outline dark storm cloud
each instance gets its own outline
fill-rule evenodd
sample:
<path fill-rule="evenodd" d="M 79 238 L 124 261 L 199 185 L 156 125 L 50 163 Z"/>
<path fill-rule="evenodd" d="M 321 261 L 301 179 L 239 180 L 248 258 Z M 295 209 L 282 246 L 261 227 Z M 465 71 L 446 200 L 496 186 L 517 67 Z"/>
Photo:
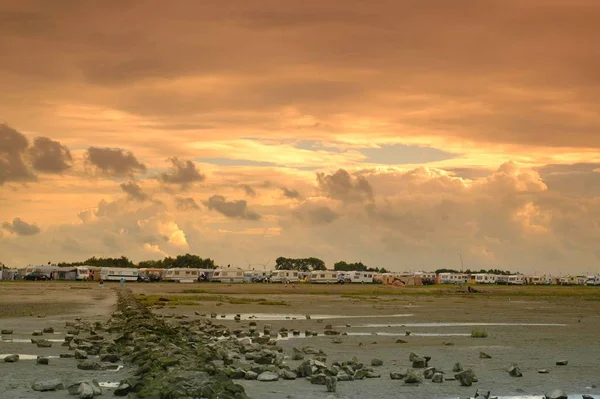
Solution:
<path fill-rule="evenodd" d="M 127 194 L 130 199 L 138 201 L 145 201 L 149 199 L 149 196 L 142 190 L 141 186 L 136 183 L 132 181 L 128 181 L 130 182 L 121 183 L 120 188 Z"/>
<path fill-rule="evenodd" d="M 213 195 L 206 201 L 203 202 L 209 209 L 214 210 L 229 218 L 251 220 L 258 220 L 262 217 L 255 212 L 249 210 L 246 200 L 240 200 L 228 201 L 223 195 Z"/>
<path fill-rule="evenodd" d="M 294 210 L 293 215 L 298 219 L 313 225 L 326 225 L 331 223 L 338 219 L 341 216 L 325 205 L 306 203 L 301 205 L 296 209 Z"/>
<path fill-rule="evenodd" d="M 340 169 L 333 174 L 317 173 L 317 186 L 321 193 L 327 197 L 345 202 L 365 201 L 373 199 L 373 191 L 371 186 L 367 179 L 363 176 L 357 176 L 353 178 L 345 169 Z"/>
<path fill-rule="evenodd" d="M 0 124 L 0 186 L 7 182 L 22 182 L 35 181 L 36 177 L 33 173 L 29 171 L 23 160 L 23 156 L 28 146 L 28 140 L 23 134 L 5 124 Z"/>
<path fill-rule="evenodd" d="M 302 196 L 297 190 L 293 189 L 288 189 L 287 187 L 283 186 L 281 187 L 280 187 L 285 198 L 294 199 L 300 199 L 303 197 Z"/>
<path fill-rule="evenodd" d="M 162 182 L 168 184 L 180 185 L 183 190 L 195 182 L 201 182 L 205 180 L 205 176 L 198 171 L 194 163 L 189 160 L 183 161 L 176 157 L 169 159 L 172 164 L 171 170 L 160 174 L 158 179 Z"/>
<path fill-rule="evenodd" d="M 12 233 L 22 236 L 28 236 L 38 234 L 40 231 L 39 227 L 34 223 L 31 224 L 24 221 L 19 218 L 15 218 L 12 222 L 4 222 L 2 225 L 3 228 Z"/>
<path fill-rule="evenodd" d="M 31 158 L 32 166 L 36 171 L 48 173 L 61 173 L 72 167 L 72 156 L 68 148 L 59 142 L 46 137 L 38 137 L 34 139 L 33 146 L 28 149 L 28 153 Z"/>
<path fill-rule="evenodd" d="M 137 159 L 132 152 L 117 148 L 106 148 L 90 147 L 87 151 L 87 161 L 98 168 L 99 170 L 108 175 L 119 176 L 129 176 L 138 173 L 142 173 L 146 171 L 146 166 L 139 161 Z"/>
<path fill-rule="evenodd" d="M 177 209 L 181 211 L 196 210 L 200 209 L 199 205 L 198 205 L 192 197 L 176 197 L 175 200 Z"/>

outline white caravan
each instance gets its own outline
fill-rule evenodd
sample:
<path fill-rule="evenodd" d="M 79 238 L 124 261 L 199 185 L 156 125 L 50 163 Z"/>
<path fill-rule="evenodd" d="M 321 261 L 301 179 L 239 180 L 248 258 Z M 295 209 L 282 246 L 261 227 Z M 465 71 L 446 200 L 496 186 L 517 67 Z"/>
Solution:
<path fill-rule="evenodd" d="M 600 275 L 590 275 L 592 276 L 587 276 L 586 283 L 586 285 L 591 286 L 600 286 Z"/>
<path fill-rule="evenodd" d="M 228 268 L 226 269 L 216 269 L 212 276 L 212 281 L 217 282 L 236 283 L 240 283 L 244 282 L 244 270 L 240 269 L 232 269 Z"/>
<path fill-rule="evenodd" d="M 275 270 L 271 275 L 270 281 L 273 283 L 298 283 L 300 280 L 300 276 L 298 271 L 290 270 Z"/>
<path fill-rule="evenodd" d="M 509 275 L 506 281 L 508 285 L 522 285 L 524 284 L 525 280 L 524 276 L 520 275 Z"/>
<path fill-rule="evenodd" d="M 439 275 L 440 283 L 443 284 L 464 284 L 469 282 L 470 280 L 469 275 L 465 274 L 449 273 L 440 273 Z"/>
<path fill-rule="evenodd" d="M 183 283 L 190 283 L 197 282 L 200 276 L 201 270 L 196 268 L 171 268 L 164 271 L 163 280 L 168 281 Z"/>
<path fill-rule="evenodd" d="M 120 281 L 121 279 L 125 279 L 125 281 L 137 281 L 138 277 L 138 269 L 134 268 L 105 267 L 100 268 L 100 275 L 103 281 Z"/>
<path fill-rule="evenodd" d="M 337 271 L 333 271 L 323 270 L 321 271 L 315 271 L 311 272 L 310 277 L 310 283 L 324 283 L 326 284 L 337 283 L 340 281 L 344 282 L 343 281 L 343 274 Z"/>
<path fill-rule="evenodd" d="M 497 279 L 498 276 L 493 274 L 481 273 L 476 273 L 478 274 L 473 274 L 472 277 L 476 284 L 492 284 L 496 283 Z"/>
<path fill-rule="evenodd" d="M 350 271 L 344 273 L 344 278 L 345 282 L 350 283 L 374 283 L 373 277 L 374 279 L 375 273 L 373 272 L 359 271 Z"/>

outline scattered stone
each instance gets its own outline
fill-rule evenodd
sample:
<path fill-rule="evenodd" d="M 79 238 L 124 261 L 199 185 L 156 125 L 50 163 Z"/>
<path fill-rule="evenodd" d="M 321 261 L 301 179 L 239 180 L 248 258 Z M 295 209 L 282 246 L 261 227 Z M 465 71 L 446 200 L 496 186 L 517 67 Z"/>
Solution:
<path fill-rule="evenodd" d="M 425 379 L 432 379 L 437 370 L 436 369 L 435 367 L 429 367 L 425 369 L 423 374 Z"/>
<path fill-rule="evenodd" d="M 443 342 L 443 345 L 446 346 L 454 346 L 454 343 L 450 342 Z"/>
<path fill-rule="evenodd" d="M 279 376 L 276 372 L 266 371 L 257 376 L 257 380 L 259 381 L 266 382 L 270 382 L 279 380 Z"/>
<path fill-rule="evenodd" d="M 281 378 L 282 378 L 285 380 L 293 380 L 297 379 L 297 375 L 293 371 L 286 369 L 282 369 L 280 373 Z"/>
<path fill-rule="evenodd" d="M 95 360 L 82 360 L 77 364 L 77 368 L 83 370 L 100 370 L 103 368 L 101 363 Z"/>
<path fill-rule="evenodd" d="M 307 314 L 305 317 L 306 317 L 306 319 L 310 320 L 311 318 L 311 316 Z"/>
<path fill-rule="evenodd" d="M 568 395 L 563 391 L 559 389 L 556 389 L 550 392 L 545 395 L 545 399 L 568 399 Z"/>
<path fill-rule="evenodd" d="M 84 382 L 83 382 L 79 385 L 78 390 L 78 394 L 80 399 L 93 399 L 94 395 L 94 390 L 90 383 Z"/>
<path fill-rule="evenodd" d="M 512 364 L 508 370 L 509 375 L 513 377 L 522 377 L 522 373 L 518 365 L 516 364 Z"/>
<path fill-rule="evenodd" d="M 488 354 L 485 352 L 480 352 L 479 358 L 480 357 L 482 359 L 491 359 L 492 357 Z"/>
<path fill-rule="evenodd" d="M 371 366 L 378 367 L 383 365 L 383 361 L 381 359 L 375 358 L 371 360 Z"/>
<path fill-rule="evenodd" d="M 592 395 L 584 394 L 582 395 L 582 399 L 594 399 L 594 397 Z"/>
<path fill-rule="evenodd" d="M 43 329 L 43 333 L 46 333 L 53 334 L 55 331 L 53 327 L 47 327 Z"/>
<path fill-rule="evenodd" d="M 4 358 L 4 361 L 8 363 L 11 363 L 19 361 L 19 355 L 17 354 L 11 354 L 13 355 L 9 355 Z"/>
<path fill-rule="evenodd" d="M 256 380 L 258 378 L 258 374 L 252 371 L 246 371 L 244 379 L 247 380 Z"/>
<path fill-rule="evenodd" d="M 332 376 L 328 376 L 325 380 L 327 392 L 336 392 L 337 386 L 337 378 Z"/>
<path fill-rule="evenodd" d="M 463 367 L 462 367 L 461 363 L 457 362 L 457 364 L 456 362 L 453 368 L 453 372 L 457 373 L 463 371 Z"/>
<path fill-rule="evenodd" d="M 121 360 L 118 354 L 105 354 L 100 356 L 100 361 L 103 362 L 116 363 L 120 361 Z"/>
<path fill-rule="evenodd" d="M 404 379 L 407 375 L 408 374 L 408 370 L 402 370 L 404 371 L 395 372 L 391 372 L 390 374 L 390 378 L 393 380 L 400 380 Z"/>
<path fill-rule="evenodd" d="M 461 386 L 471 386 L 475 379 L 475 376 L 472 370 L 465 370 L 455 374 L 455 378 L 460 382 Z"/>
<path fill-rule="evenodd" d="M 45 339 L 38 339 L 36 343 L 37 347 L 42 348 L 47 348 L 52 347 L 52 343 L 49 341 Z"/>
<path fill-rule="evenodd" d="M 548 374 L 549 372 L 549 370 L 547 369 L 540 369 L 539 368 L 538 373 L 543 374 Z"/>
<path fill-rule="evenodd" d="M 63 353 L 58 356 L 61 358 L 74 358 L 74 354 L 68 353 Z"/>
<path fill-rule="evenodd" d="M 79 349 L 75 349 L 74 354 L 74 358 L 80 360 L 87 359 L 88 357 L 88 355 L 86 351 Z"/>
<path fill-rule="evenodd" d="M 423 379 L 422 378 L 422 377 L 417 371 L 413 370 L 409 370 L 404 380 L 405 383 L 412 384 L 421 383 Z"/>
<path fill-rule="evenodd" d="M 397 339 L 396 342 L 398 344 L 404 344 L 408 342 L 402 339 Z"/>
<path fill-rule="evenodd" d="M 49 358 L 44 356 L 38 356 L 36 362 L 41 365 L 48 365 L 49 363 Z"/>
<path fill-rule="evenodd" d="M 332 339 L 332 343 L 335 344 L 340 344 L 344 341 L 339 337 L 336 337 Z"/>
<path fill-rule="evenodd" d="M 43 392 L 48 391 L 63 390 L 64 386 L 60 379 L 52 379 L 50 380 L 39 380 L 35 381 L 32 385 L 32 390 Z"/>
<path fill-rule="evenodd" d="M 2 329 L 0 332 L 1 335 L 8 335 L 13 334 L 13 330 L 11 329 Z"/>
<path fill-rule="evenodd" d="M 321 373 L 319 374 L 317 374 L 310 377 L 310 380 L 311 384 L 322 385 L 326 385 L 326 381 L 327 377 L 325 374 Z M 355 378 L 356 380 L 356 375 Z"/>
<path fill-rule="evenodd" d="M 474 399 L 489 399 L 491 394 L 492 393 L 488 390 L 485 390 L 477 389 Z"/>
<path fill-rule="evenodd" d="M 35 330 L 32 334 L 32 336 L 42 336 L 43 334 L 44 333 L 40 330 Z"/>
<path fill-rule="evenodd" d="M 414 357 L 412 361 L 412 367 L 416 369 L 422 368 L 426 368 L 427 366 L 427 361 L 425 358 L 419 357 Z"/>
<path fill-rule="evenodd" d="M 296 348 L 294 347 L 293 346 L 293 351 L 292 360 L 303 360 L 304 358 L 304 353 Z"/>
<path fill-rule="evenodd" d="M 114 396 L 127 396 L 131 391 L 132 390 L 130 385 L 127 383 L 122 383 L 113 391 Z"/>
<path fill-rule="evenodd" d="M 211 313 L 210 317 L 214 319 L 215 318 L 217 318 L 217 313 L 213 312 L 214 313 Z"/>
<path fill-rule="evenodd" d="M 444 375 L 441 373 L 437 372 L 433 375 L 432 380 L 432 382 L 435 383 L 443 383 L 444 379 Z"/>
<path fill-rule="evenodd" d="M 568 364 L 568 360 L 560 360 L 556 362 L 556 365 L 561 366 L 566 366 Z"/>

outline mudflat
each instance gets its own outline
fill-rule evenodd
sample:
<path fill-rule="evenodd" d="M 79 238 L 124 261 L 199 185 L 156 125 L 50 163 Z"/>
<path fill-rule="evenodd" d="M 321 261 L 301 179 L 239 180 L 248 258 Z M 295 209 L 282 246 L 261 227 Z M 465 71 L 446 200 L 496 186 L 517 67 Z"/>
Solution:
<path fill-rule="evenodd" d="M 212 321 L 231 329 L 247 330 L 252 320 L 260 332 L 267 324 L 274 333 L 282 328 L 300 331 L 299 335 L 277 336 L 277 344 L 286 356 L 285 363 L 292 371 L 302 363 L 292 359 L 293 348 L 309 346 L 327 354 L 327 364 L 355 359 L 373 369 L 372 378 L 337 383 L 337 393 L 327 393 L 324 385 L 312 384 L 304 378 L 266 382 L 239 380 L 249 397 L 272 398 L 324 398 L 330 395 L 349 398 L 427 397 L 438 398 L 474 396 L 477 389 L 490 390 L 493 396 L 539 395 L 558 388 L 572 395 L 600 395 L 600 287 L 515 287 L 477 286 L 483 293 L 467 293 L 466 288 L 450 286 L 413 287 L 393 287 L 370 285 L 337 285 L 225 284 L 127 283 L 125 288 L 130 290 L 158 316 L 187 316 L 188 320 L 210 318 L 211 313 L 217 313 Z M 40 348 L 30 343 L 10 342 L 6 339 L 30 338 L 33 331 L 54 325 L 57 341 L 65 331 L 65 321 L 80 318 L 91 322 L 107 320 L 114 308 L 119 284 L 106 284 L 103 290 L 94 283 L 37 282 L 1 282 L 0 287 L 0 329 L 12 329 L 14 334 L 2 336 L 0 354 L 58 355 L 59 347 Z M 94 378 L 102 382 L 117 381 L 132 373 L 127 364 L 122 370 L 85 372 L 76 368 L 74 359 L 51 359 L 48 366 L 36 365 L 34 360 L 22 360 L 16 363 L 0 363 L 0 397 L 23 398 L 49 398 L 68 397 L 66 391 L 36 392 L 29 387 L 34 380 L 59 376 Z M 464 369 L 473 369 L 478 381 L 468 388 L 456 381 L 434 383 L 428 378 L 418 385 L 390 379 L 390 373 L 411 369 L 410 352 L 432 357 L 428 364 L 451 378 L 455 363 L 460 362 Z M 520 369 L 523 377 L 512 377 L 507 370 L 515 362 Z M 486 338 L 471 338 L 472 330 L 484 331 Z M 382 365 L 370 366 L 373 359 L 381 360 Z M 556 365 L 560 360 L 568 360 L 567 365 Z M 481 358 L 481 352 L 488 354 L 492 358 Z M 307 330 L 318 335 L 306 337 Z M 326 331 L 334 331 L 334 335 L 325 335 Z M 545 368 L 549 373 L 538 373 Z"/>

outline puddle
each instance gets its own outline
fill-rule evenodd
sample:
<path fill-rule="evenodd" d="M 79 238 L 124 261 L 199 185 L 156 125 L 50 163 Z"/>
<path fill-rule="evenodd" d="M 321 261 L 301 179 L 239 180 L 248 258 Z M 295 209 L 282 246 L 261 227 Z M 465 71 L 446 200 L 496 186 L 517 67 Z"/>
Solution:
<path fill-rule="evenodd" d="M 262 320 L 271 321 L 294 320 L 307 320 L 305 314 L 292 314 L 270 313 L 240 313 L 241 320 L 256 320 L 260 321 Z M 415 316 L 411 314 L 375 315 L 339 315 L 317 314 L 310 314 L 311 319 L 315 320 L 334 319 L 344 319 L 367 318 L 389 318 L 406 317 Z M 232 314 L 219 314 L 216 319 L 219 320 L 233 320 L 237 314 L 230 313 Z"/>
<path fill-rule="evenodd" d="M 481 323 L 474 322 L 470 323 L 412 323 L 392 324 L 388 323 L 384 324 L 370 324 L 352 325 L 351 328 L 374 328 L 397 327 L 456 327 L 479 326 L 567 326 L 567 324 L 545 323 Z M 342 328 L 346 326 L 335 326 L 338 328 Z"/>
<path fill-rule="evenodd" d="M 32 339 L 12 338 L 8 339 L 0 338 L 0 342 L 5 343 L 32 343 L 31 340 Z M 64 339 L 50 339 L 40 338 L 49 341 L 49 342 L 60 343 L 64 342 Z"/>
<path fill-rule="evenodd" d="M 280 333 L 276 338 L 272 337 L 277 341 L 285 341 L 295 339 L 325 338 L 334 338 L 338 337 L 341 338 L 349 336 L 366 336 L 375 337 L 379 336 L 402 337 L 406 336 L 404 332 L 393 333 L 387 332 L 350 332 L 345 335 L 325 335 L 321 333 L 317 336 L 307 335 L 304 332 L 299 335 L 294 335 L 291 333 L 287 336 L 282 336 Z M 411 332 L 410 337 L 444 337 L 471 336 L 471 333 L 427 333 Z M 226 340 L 232 337 L 219 337 L 218 340 Z M 243 337 L 238 339 L 240 340 L 248 337 Z"/>
<path fill-rule="evenodd" d="M 19 360 L 36 360 L 38 356 L 38 355 L 19 354 Z M 0 360 L 2 360 L 7 356 L 13 355 L 11 354 L 0 354 Z M 59 358 L 59 356 L 44 356 L 51 359 L 55 359 Z"/>

